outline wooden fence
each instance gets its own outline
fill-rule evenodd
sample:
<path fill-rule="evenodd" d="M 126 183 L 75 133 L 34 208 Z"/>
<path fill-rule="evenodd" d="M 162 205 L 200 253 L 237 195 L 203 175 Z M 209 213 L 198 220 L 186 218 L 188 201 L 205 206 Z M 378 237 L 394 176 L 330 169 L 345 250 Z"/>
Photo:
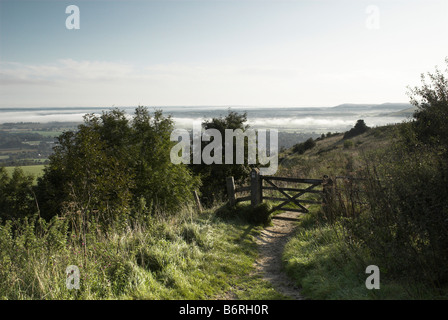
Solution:
<path fill-rule="evenodd" d="M 324 204 L 327 196 L 332 185 L 332 181 L 326 176 L 321 179 L 303 179 L 287 177 L 273 177 L 260 175 L 258 169 L 253 169 L 250 178 L 250 185 L 237 188 L 235 186 L 233 177 L 227 177 L 227 188 L 230 206 L 232 206 L 239 202 L 251 200 L 251 206 L 256 206 L 265 200 L 280 201 L 282 202 L 270 210 L 272 212 L 278 210 L 283 210 L 308 213 L 308 209 L 304 206 L 307 204 Z M 300 198 L 307 194 L 314 194 L 319 196 L 319 200 L 312 200 Z M 297 184 L 301 186 L 306 185 L 306 187 L 300 187 L 280 186 L 281 183 L 293 184 Z M 243 192 L 250 193 L 242 197 L 237 197 L 238 194 Z M 285 207 L 289 204 L 295 204 L 297 208 L 293 208 Z M 272 195 L 276 192 L 281 195 Z"/>

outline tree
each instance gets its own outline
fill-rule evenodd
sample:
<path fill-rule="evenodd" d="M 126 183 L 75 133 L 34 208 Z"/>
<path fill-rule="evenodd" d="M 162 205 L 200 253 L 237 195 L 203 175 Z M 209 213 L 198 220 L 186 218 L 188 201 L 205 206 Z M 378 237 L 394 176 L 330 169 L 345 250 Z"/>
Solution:
<path fill-rule="evenodd" d="M 408 90 L 410 101 L 416 108 L 413 121 L 405 122 L 397 126 L 398 130 L 393 143 L 377 155 L 371 154 L 367 160 L 369 164 L 365 172 L 368 181 L 366 194 L 369 209 L 349 228 L 350 242 L 357 238 L 368 247 L 372 255 L 382 263 L 392 276 L 394 274 L 400 277 L 417 277 L 435 287 L 444 288 L 448 282 L 448 274 L 446 266 L 448 262 L 448 182 L 447 139 L 448 84 L 446 76 L 437 70 L 434 74 L 422 75 L 422 86 Z"/>
<path fill-rule="evenodd" d="M 243 164 L 236 164 L 235 158 L 236 156 L 236 142 L 234 137 L 233 149 L 234 147 L 233 158 L 233 164 L 225 164 L 225 145 L 223 141 L 222 158 L 222 164 L 217 164 L 213 163 L 208 165 L 202 162 L 201 164 L 191 164 L 190 166 L 195 173 L 201 177 L 202 181 L 202 185 L 201 192 L 203 201 L 209 204 L 213 203 L 214 200 L 222 198 L 225 194 L 226 190 L 226 177 L 233 176 L 236 184 L 242 184 L 249 177 L 250 171 L 253 166 L 248 164 L 248 142 L 245 138 L 245 151 Z M 222 137 L 225 137 L 225 130 L 230 129 L 235 130 L 240 129 L 244 132 L 250 127 L 246 123 L 248 114 L 229 111 L 227 115 L 206 120 L 202 124 L 203 129 L 215 129 L 219 131 Z M 202 141 L 201 146 L 201 153 L 208 144 L 214 142 L 213 141 Z"/>
<path fill-rule="evenodd" d="M 50 164 L 45 168 L 43 177 L 39 181 L 38 190 L 39 200 L 42 204 L 42 216 L 48 218 L 60 213 L 65 209 L 86 214 L 95 214 L 95 218 L 103 223 L 112 221 L 120 213 L 130 205 L 131 196 L 130 189 L 132 185 L 133 174 L 122 155 L 124 154 L 123 150 L 119 150 L 117 144 L 111 144 L 111 140 L 119 135 L 117 134 L 109 140 L 104 135 L 103 129 L 107 132 L 109 128 L 106 121 L 102 123 L 96 115 L 85 115 L 84 124 L 80 125 L 77 132 L 66 132 L 58 137 L 58 143 L 50 157 Z"/>
<path fill-rule="evenodd" d="M 304 147 L 306 151 L 307 150 L 314 148 L 316 145 L 316 143 L 313 138 L 311 138 L 307 139 L 304 143 Z"/>
<path fill-rule="evenodd" d="M 137 107 L 133 119 L 129 120 L 125 112 L 117 109 L 98 115 L 88 114 L 84 116 L 84 123 L 78 126 L 77 132 L 66 132 L 58 137 L 58 143 L 38 184 L 39 201 L 42 202 L 42 212 L 48 218 L 62 212 L 67 205 L 72 210 L 83 212 L 102 222 L 112 222 L 120 218 L 126 218 L 133 208 L 143 200 L 150 213 L 158 212 L 171 213 L 178 212 L 180 206 L 192 201 L 192 190 L 199 187 L 199 179 L 194 177 L 186 165 L 173 165 L 170 160 L 170 150 L 173 144 L 170 140 L 170 134 L 173 129 L 173 122 L 170 117 L 164 117 L 161 111 L 155 111 L 153 118 L 145 107 Z"/>
<path fill-rule="evenodd" d="M 415 120 L 412 124 L 417 138 L 420 142 L 433 146 L 437 146 L 443 149 L 446 155 L 448 148 L 448 126 L 447 122 L 448 116 L 448 56 L 445 60 L 447 66 L 445 75 L 437 69 L 434 74 L 428 73 L 429 84 L 424 74 L 421 75 L 422 87 L 409 88 L 408 94 L 410 95 L 411 103 L 417 108 L 413 116 Z"/>
<path fill-rule="evenodd" d="M 175 143 L 170 140 L 170 135 L 174 128 L 173 120 L 169 117 L 164 117 L 161 111 L 155 111 L 152 117 L 146 108 L 140 107 L 136 109 L 132 123 L 132 132 L 130 141 L 131 149 L 129 161 L 135 175 L 135 185 L 132 189 L 135 201 L 142 197 L 153 212 L 163 210 L 167 212 L 179 212 L 179 207 L 193 200 L 192 195 L 194 190 L 199 190 L 201 183 L 199 177 L 195 177 L 191 171 L 186 165 L 180 164 L 172 164 L 170 157 L 170 151 Z"/>
<path fill-rule="evenodd" d="M 0 167 L 0 218 L 7 219 L 16 219 L 31 215 L 38 212 L 38 208 L 36 205 L 32 189 L 34 177 L 30 175 L 26 175 L 21 168 L 17 167 L 12 173 L 11 178 L 3 167 Z"/>
<path fill-rule="evenodd" d="M 351 129 L 344 134 L 343 139 L 348 139 L 364 133 L 368 131 L 370 128 L 365 124 L 364 120 L 360 119 L 361 120 L 357 120 L 357 122 L 354 127 L 354 128 Z"/>
<path fill-rule="evenodd" d="M 293 150 L 295 152 L 299 154 L 303 154 L 306 151 L 315 147 L 316 145 L 316 143 L 313 138 L 310 138 L 305 141 L 306 142 L 299 143 L 294 145 Z"/>

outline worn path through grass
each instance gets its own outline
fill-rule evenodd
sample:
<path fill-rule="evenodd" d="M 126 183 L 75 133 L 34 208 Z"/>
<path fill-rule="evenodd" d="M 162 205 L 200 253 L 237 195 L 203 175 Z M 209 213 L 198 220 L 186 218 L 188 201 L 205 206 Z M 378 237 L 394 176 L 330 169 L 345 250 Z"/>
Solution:
<path fill-rule="evenodd" d="M 301 294 L 298 287 L 294 285 L 294 281 L 286 275 L 283 268 L 282 259 L 282 255 L 285 245 L 293 234 L 298 222 L 288 220 L 297 217 L 300 213 L 288 211 L 277 215 L 276 218 L 286 218 L 287 220 L 281 219 L 272 219 L 272 225 L 265 228 L 256 239 L 259 249 L 259 258 L 255 261 L 256 272 L 262 276 L 264 280 L 265 280 L 272 284 L 273 288 L 280 293 L 294 300 L 303 300 L 304 298 Z"/>
<path fill-rule="evenodd" d="M 247 276 L 240 278 L 236 285 L 223 294 L 217 297 L 218 300 L 244 300 L 248 299 L 255 300 L 303 300 L 304 298 L 301 294 L 298 287 L 294 285 L 294 280 L 287 276 L 283 267 L 282 258 L 284 247 L 294 233 L 297 223 L 296 221 L 287 220 L 273 219 L 271 224 L 252 237 L 257 246 L 258 256 L 255 260 L 253 265 L 253 269 Z M 299 214 L 294 212 L 284 212 L 277 215 L 277 217 L 286 218 L 297 218 Z"/>

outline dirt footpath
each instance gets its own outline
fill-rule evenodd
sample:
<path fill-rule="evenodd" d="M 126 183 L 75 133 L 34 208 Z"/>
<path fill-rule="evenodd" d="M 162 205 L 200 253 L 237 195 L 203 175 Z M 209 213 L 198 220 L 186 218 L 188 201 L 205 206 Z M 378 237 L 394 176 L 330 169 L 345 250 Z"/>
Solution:
<path fill-rule="evenodd" d="M 287 276 L 282 268 L 282 263 L 281 259 L 284 248 L 285 245 L 293 234 L 297 223 L 293 221 L 288 220 L 272 219 L 272 225 L 264 229 L 256 239 L 259 249 L 260 254 L 255 263 L 256 271 L 262 275 L 264 279 L 270 282 L 277 291 L 295 300 L 301 300 L 305 299 L 301 295 L 298 288 L 294 285 L 292 280 Z M 285 212 L 278 215 L 278 217 L 293 218 L 297 218 L 300 213 L 292 212 Z"/>

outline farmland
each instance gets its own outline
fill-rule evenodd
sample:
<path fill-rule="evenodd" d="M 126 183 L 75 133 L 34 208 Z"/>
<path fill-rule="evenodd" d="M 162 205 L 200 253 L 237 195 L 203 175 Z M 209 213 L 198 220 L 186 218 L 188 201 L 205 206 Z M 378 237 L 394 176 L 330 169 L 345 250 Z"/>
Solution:
<path fill-rule="evenodd" d="M 24 173 L 28 175 L 32 175 L 35 179 L 34 181 L 43 174 L 43 170 L 45 166 L 46 165 L 30 165 L 28 166 L 23 166 L 19 167 L 24 171 Z M 14 166 L 8 166 L 6 167 L 5 168 L 7 173 L 11 176 L 13 172 L 16 167 Z"/>
<path fill-rule="evenodd" d="M 22 122 L 18 123 L 6 123 L 0 124 L 0 166 L 19 166 L 42 165 L 48 162 L 48 156 L 52 153 L 52 149 L 55 143 L 55 138 L 65 131 L 75 129 L 77 124 L 69 122 L 65 123 L 54 122 L 50 123 L 43 123 Z M 26 169 L 32 173 L 36 173 L 36 168 Z"/>

